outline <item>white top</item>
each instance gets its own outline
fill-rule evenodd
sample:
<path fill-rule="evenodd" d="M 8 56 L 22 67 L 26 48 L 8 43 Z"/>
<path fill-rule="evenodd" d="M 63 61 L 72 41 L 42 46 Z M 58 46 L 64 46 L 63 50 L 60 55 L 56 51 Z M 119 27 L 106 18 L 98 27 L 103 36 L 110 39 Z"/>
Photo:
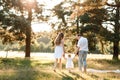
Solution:
<path fill-rule="evenodd" d="M 80 37 L 80 39 L 78 41 L 77 47 L 79 47 L 79 51 L 83 50 L 84 51 L 88 51 L 88 42 L 87 38 L 83 37 Z"/>

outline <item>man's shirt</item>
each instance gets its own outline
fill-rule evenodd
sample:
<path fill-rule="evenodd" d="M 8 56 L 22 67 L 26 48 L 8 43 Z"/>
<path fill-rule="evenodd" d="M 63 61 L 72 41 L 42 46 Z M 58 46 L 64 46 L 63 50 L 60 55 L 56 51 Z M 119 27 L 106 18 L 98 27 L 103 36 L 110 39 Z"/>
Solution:
<path fill-rule="evenodd" d="M 80 39 L 78 41 L 77 47 L 79 47 L 79 51 L 83 50 L 84 51 L 88 51 L 88 42 L 87 38 L 83 37 L 80 37 Z"/>

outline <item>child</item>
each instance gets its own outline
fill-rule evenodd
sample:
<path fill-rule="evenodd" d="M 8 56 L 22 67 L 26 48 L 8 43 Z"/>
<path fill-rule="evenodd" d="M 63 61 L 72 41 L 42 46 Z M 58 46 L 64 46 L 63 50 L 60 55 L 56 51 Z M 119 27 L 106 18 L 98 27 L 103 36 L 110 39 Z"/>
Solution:
<path fill-rule="evenodd" d="M 68 71 L 71 72 L 71 69 L 74 68 L 73 59 L 75 55 L 71 56 L 73 55 L 69 54 L 68 55 L 66 58 L 67 62 L 66 60 L 66 69 L 70 70 Z"/>

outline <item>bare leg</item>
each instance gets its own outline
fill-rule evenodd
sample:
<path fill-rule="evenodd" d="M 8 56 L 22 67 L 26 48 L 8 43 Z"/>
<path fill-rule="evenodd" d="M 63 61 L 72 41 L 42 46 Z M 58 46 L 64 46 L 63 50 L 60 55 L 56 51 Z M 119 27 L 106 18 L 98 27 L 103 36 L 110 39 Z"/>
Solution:
<path fill-rule="evenodd" d="M 56 73 L 57 62 L 58 64 L 58 59 L 56 59 L 54 65 L 54 70 Z"/>
<path fill-rule="evenodd" d="M 68 68 L 70 74 L 71 71 L 71 70 L 72 69 Z"/>
<path fill-rule="evenodd" d="M 60 57 L 59 62 L 59 68 L 61 71 L 62 67 L 62 59 Z"/>

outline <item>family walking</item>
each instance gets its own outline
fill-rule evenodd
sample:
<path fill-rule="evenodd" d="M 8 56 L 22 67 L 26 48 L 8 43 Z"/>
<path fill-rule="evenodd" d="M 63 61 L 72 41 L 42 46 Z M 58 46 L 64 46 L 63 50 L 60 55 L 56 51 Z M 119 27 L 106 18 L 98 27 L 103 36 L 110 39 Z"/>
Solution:
<path fill-rule="evenodd" d="M 64 34 L 63 33 L 59 33 L 56 38 L 54 42 L 55 43 L 54 56 L 55 60 L 54 65 L 54 70 L 56 73 L 56 69 L 58 65 L 60 70 L 62 69 L 62 58 L 63 56 L 66 60 L 66 67 L 69 71 L 70 73 L 71 71 L 71 69 L 74 68 L 73 60 L 76 55 L 78 54 L 78 59 L 79 57 L 78 62 L 78 66 L 80 71 L 82 71 L 86 72 L 87 70 L 86 71 L 87 65 L 86 61 L 88 50 L 88 42 L 87 38 L 86 38 L 79 34 L 76 36 L 77 41 L 78 40 L 77 44 L 77 48 L 75 54 L 73 56 L 70 54 L 69 53 L 67 57 L 65 57 L 64 42 Z"/>

